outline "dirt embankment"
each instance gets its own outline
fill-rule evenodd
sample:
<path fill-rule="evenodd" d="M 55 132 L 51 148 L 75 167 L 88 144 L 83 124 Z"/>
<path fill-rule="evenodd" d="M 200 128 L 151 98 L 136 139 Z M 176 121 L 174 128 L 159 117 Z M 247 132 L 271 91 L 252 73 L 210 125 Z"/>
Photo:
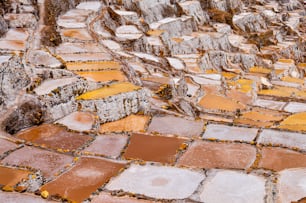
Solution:
<path fill-rule="evenodd" d="M 58 46 L 62 41 L 61 37 L 57 30 L 56 20 L 59 15 L 76 6 L 80 1 L 81 0 L 45 0 L 44 5 L 44 16 L 41 17 L 43 17 L 45 26 L 42 31 L 42 44 L 46 46 Z"/>
<path fill-rule="evenodd" d="M 4 14 L 9 10 L 10 6 L 10 1 L 4 0 L 0 0 L 0 37 L 4 35 L 7 32 L 8 26 L 3 17 Z"/>

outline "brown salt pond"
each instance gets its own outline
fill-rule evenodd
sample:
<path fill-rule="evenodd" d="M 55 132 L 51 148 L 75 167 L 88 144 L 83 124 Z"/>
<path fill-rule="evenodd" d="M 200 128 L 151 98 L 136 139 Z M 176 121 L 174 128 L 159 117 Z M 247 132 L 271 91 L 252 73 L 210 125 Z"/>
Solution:
<path fill-rule="evenodd" d="M 70 201 L 81 202 L 89 197 L 91 193 L 97 190 L 98 188 L 103 186 L 110 178 L 118 173 L 120 169 L 124 168 L 125 164 L 121 162 L 110 161 L 105 159 L 100 158 L 82 157 L 72 169 L 65 173 L 60 176 L 54 180 L 46 184 L 41 187 L 41 192 L 46 191 L 51 195 L 60 195 L 61 197 Z"/>
<path fill-rule="evenodd" d="M 27 129 L 20 132 L 16 134 L 16 138 L 17 137 L 36 144 L 48 147 L 55 149 L 69 150 L 75 150 L 82 146 L 89 141 L 93 139 L 91 136 L 80 133 L 70 132 L 64 127 L 52 124 L 45 124 L 38 126 Z"/>
<path fill-rule="evenodd" d="M 133 134 L 130 139 L 129 144 L 123 156 L 127 159 L 138 159 L 146 161 L 153 161 L 157 162 L 173 164 L 176 158 L 176 155 L 181 146 L 186 142 L 186 139 L 171 137 L 153 136 L 141 134 Z"/>

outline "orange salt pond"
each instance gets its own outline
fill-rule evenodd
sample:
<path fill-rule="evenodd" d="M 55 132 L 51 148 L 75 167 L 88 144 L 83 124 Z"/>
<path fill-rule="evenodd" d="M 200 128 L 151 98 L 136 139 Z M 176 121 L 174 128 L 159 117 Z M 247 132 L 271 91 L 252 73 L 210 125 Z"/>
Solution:
<path fill-rule="evenodd" d="M 139 132 L 144 131 L 150 119 L 150 117 L 149 116 L 139 115 L 131 115 L 117 121 L 106 123 L 101 125 L 100 128 L 99 132 L 101 133 L 118 132 Z"/>
<path fill-rule="evenodd" d="M 238 109 L 240 109 L 241 110 L 246 108 L 245 105 L 241 104 L 236 101 L 226 97 L 217 95 L 210 94 L 207 94 L 200 100 L 199 104 L 205 109 L 216 111 L 223 111 L 234 112 Z"/>
<path fill-rule="evenodd" d="M 271 69 L 255 66 L 249 69 L 250 74 L 251 73 L 256 73 L 264 75 L 266 75 L 272 72 L 272 71 Z"/>
<path fill-rule="evenodd" d="M 93 62 L 70 62 L 66 63 L 66 66 L 68 70 L 75 71 L 91 71 L 108 70 L 120 70 L 121 67 L 119 63 L 114 61 L 97 61 Z"/>
<path fill-rule="evenodd" d="M 259 127 L 268 127 L 272 126 L 275 122 L 281 121 L 284 117 L 281 113 L 276 111 L 263 109 L 258 108 L 254 108 L 254 110 L 243 113 L 242 114 L 240 117 L 235 119 L 234 122 L 234 123 L 238 124 L 242 124 L 254 126 Z"/>
<path fill-rule="evenodd" d="M 127 81 L 127 79 L 122 71 L 118 70 L 107 70 L 103 71 L 91 71 L 81 72 L 77 72 L 75 73 L 83 77 L 93 81 L 98 82 L 114 81 L 121 81 L 119 82 Z"/>

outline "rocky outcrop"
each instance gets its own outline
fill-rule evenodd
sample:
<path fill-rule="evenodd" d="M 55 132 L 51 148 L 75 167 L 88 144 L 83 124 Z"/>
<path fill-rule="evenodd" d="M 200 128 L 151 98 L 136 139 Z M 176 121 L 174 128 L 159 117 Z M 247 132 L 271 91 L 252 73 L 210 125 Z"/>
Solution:
<path fill-rule="evenodd" d="M 73 8 L 80 2 L 77 0 L 71 0 L 73 1 L 66 0 L 62 1 L 58 0 L 54 1 L 49 0 L 45 0 L 44 3 L 44 7 L 45 11 L 44 12 L 44 16 L 40 17 L 44 19 L 44 24 L 46 25 L 41 32 L 42 37 L 43 36 L 41 40 L 43 45 L 48 46 L 58 46 L 62 41 L 60 34 L 57 32 L 57 28 L 56 19 L 59 15 L 64 13 L 65 12 L 69 9 Z"/>

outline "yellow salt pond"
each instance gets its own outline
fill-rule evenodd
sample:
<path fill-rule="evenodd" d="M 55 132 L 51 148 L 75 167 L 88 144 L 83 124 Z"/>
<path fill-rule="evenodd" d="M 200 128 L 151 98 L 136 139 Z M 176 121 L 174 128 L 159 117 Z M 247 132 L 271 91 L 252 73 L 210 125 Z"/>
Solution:
<path fill-rule="evenodd" d="M 306 131 L 306 112 L 302 112 L 304 113 L 300 113 L 294 114 L 285 119 L 282 123 L 281 121 L 279 128 L 282 129 L 297 131 Z"/>
<path fill-rule="evenodd" d="M 225 79 L 230 80 L 238 76 L 237 75 L 236 73 L 228 72 L 222 72 L 221 74 Z"/>
<path fill-rule="evenodd" d="M 255 66 L 251 68 L 250 67 L 249 72 L 252 73 L 267 74 L 271 73 L 273 71 L 270 69 L 257 66 Z"/>
<path fill-rule="evenodd" d="M 76 98 L 78 100 L 91 100 L 102 99 L 111 96 L 116 95 L 122 93 L 134 91 L 141 89 L 142 88 L 131 83 L 125 82 L 121 82 L 123 83 L 117 83 L 113 84 L 100 88 L 99 89 L 87 92 L 81 95 Z"/>
<path fill-rule="evenodd" d="M 250 120 L 266 122 L 271 121 L 279 121 L 283 119 L 283 116 L 280 114 L 274 114 L 270 111 L 252 111 L 244 113 L 242 117 L 246 119 L 250 119 Z"/>
<path fill-rule="evenodd" d="M 261 95 L 273 96 L 284 97 L 290 97 L 294 92 L 298 91 L 297 89 L 289 87 L 276 86 L 272 89 L 264 89 L 259 91 L 258 94 Z"/>
<path fill-rule="evenodd" d="M 258 94 L 259 95 L 271 96 L 282 97 L 291 97 L 301 99 L 306 99 L 306 90 L 300 90 L 296 88 L 290 87 L 278 86 L 274 86 L 273 89 L 264 89 L 259 91 Z"/>

